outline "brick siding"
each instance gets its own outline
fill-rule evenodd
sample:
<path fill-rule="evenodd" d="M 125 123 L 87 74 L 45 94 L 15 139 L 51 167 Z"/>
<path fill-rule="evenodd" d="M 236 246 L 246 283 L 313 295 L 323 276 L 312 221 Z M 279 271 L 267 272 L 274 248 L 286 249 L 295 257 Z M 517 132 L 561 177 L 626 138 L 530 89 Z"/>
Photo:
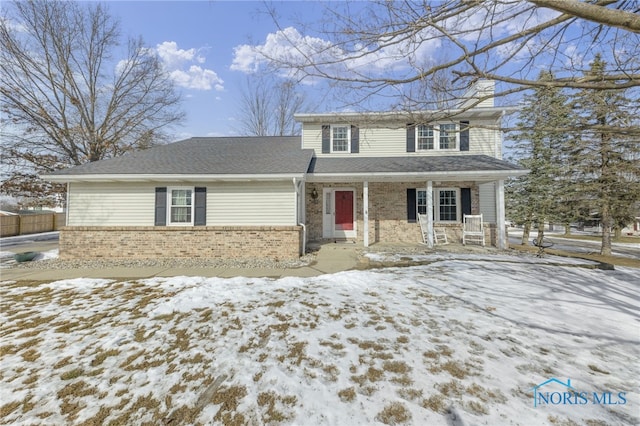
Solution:
<path fill-rule="evenodd" d="M 303 233 L 300 226 L 208 226 L 204 227 L 67 227 L 61 228 L 59 241 L 60 259 L 127 258 L 131 259 L 188 257 L 192 258 L 239 259 L 259 259 L 286 260 L 297 259 L 300 255 Z"/>
<path fill-rule="evenodd" d="M 413 243 L 422 242 L 421 231 L 418 223 L 408 223 L 407 218 L 407 188 L 426 188 L 426 182 L 369 182 L 369 243 L 374 244 L 378 242 L 404 243 Z M 363 183 L 306 183 L 306 212 L 308 239 L 312 241 L 322 239 L 322 232 L 323 188 L 334 187 L 350 187 L 356 190 L 357 240 L 363 242 Z M 479 214 L 479 188 L 475 182 L 441 182 L 433 187 L 471 188 L 471 202 L 472 214 Z M 433 226 L 445 229 L 449 242 L 462 242 L 462 223 L 440 223 L 436 222 Z M 496 229 L 494 224 L 485 224 L 486 243 L 496 245 Z M 315 201 L 311 196 L 314 188 L 319 195 Z"/>

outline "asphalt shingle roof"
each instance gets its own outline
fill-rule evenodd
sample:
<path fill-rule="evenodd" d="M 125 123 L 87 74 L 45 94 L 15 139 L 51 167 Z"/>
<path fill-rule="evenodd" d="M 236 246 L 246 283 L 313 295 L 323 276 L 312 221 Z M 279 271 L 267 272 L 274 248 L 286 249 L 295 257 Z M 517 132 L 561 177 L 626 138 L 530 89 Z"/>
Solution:
<path fill-rule="evenodd" d="M 119 157 L 86 164 L 52 173 L 52 175 L 94 175 L 111 174 L 115 175 L 136 174 L 165 174 L 169 175 L 184 174 L 236 174 L 240 175 L 251 174 L 298 174 L 306 172 L 313 154 L 313 150 L 302 150 L 300 136 L 285 137 L 197 137 L 132 153 Z"/>
<path fill-rule="evenodd" d="M 432 156 L 374 157 L 345 157 L 335 158 L 321 157 L 313 159 L 309 168 L 309 173 L 319 174 L 328 173 L 400 173 L 404 172 L 409 173 L 485 171 L 512 171 L 521 170 L 521 168 L 508 162 L 485 155 L 453 155 L 449 156 Z"/>
<path fill-rule="evenodd" d="M 313 149 L 301 149 L 301 140 L 299 136 L 286 137 L 197 137 L 132 153 L 119 157 L 85 164 L 51 173 L 52 176 L 97 175 L 133 175 L 156 174 L 173 175 L 206 175 L 297 174 L 312 173 L 316 175 L 329 174 L 402 173 L 509 171 L 521 170 L 518 166 L 486 155 L 414 156 L 390 157 L 313 157 Z"/>

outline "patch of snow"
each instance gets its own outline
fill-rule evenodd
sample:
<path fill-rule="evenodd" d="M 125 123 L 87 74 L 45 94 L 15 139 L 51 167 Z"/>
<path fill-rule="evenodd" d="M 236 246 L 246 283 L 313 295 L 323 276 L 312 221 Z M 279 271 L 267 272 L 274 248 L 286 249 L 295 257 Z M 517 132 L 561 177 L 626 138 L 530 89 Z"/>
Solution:
<path fill-rule="evenodd" d="M 390 414 L 396 408 L 409 424 L 499 424 L 522 425 L 556 423 L 638 424 L 639 384 L 640 269 L 618 267 L 612 272 L 584 268 L 581 261 L 526 256 L 441 254 L 412 257 L 430 261 L 424 266 L 346 272 L 310 278 L 231 278 L 175 277 L 130 281 L 80 279 L 23 287 L 19 283 L 0 285 L 2 334 L 0 346 L 12 349 L 3 354 L 0 399 L 4 404 L 21 403 L 5 415 L 6 423 L 79 423 L 91 420 L 104 407 L 108 424 L 124 414 L 124 423 L 153 422 L 158 412 L 168 416 L 179 407 L 194 410 L 194 419 L 206 424 L 220 424 L 223 415 L 241 415 L 247 424 L 268 424 L 276 411 L 284 424 L 332 424 L 367 425 L 398 420 Z M 625 393 L 627 404 L 551 404 L 534 407 L 533 388 L 551 378 L 569 380 L 578 391 Z M 91 391 L 69 396 L 62 391 L 81 382 Z M 73 420 L 60 407 L 78 407 Z M 393 258 L 393 254 L 370 255 L 375 261 Z M 134 405 L 143 398 L 155 401 L 148 405 Z M 552 384 L 548 391 L 564 392 Z M 34 323 L 24 329 L 25 318 Z"/>

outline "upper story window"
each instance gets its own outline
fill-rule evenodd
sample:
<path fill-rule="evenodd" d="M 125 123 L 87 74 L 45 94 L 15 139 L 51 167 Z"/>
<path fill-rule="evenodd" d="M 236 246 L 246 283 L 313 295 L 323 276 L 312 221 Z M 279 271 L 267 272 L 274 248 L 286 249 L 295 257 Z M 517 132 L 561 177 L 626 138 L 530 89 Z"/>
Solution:
<path fill-rule="evenodd" d="M 451 123 L 447 124 L 439 124 L 439 149 L 457 149 L 456 138 L 457 140 L 456 124 Z"/>
<path fill-rule="evenodd" d="M 458 149 L 458 126 L 454 123 L 443 123 L 435 125 L 419 125 L 415 126 L 415 135 L 416 145 L 415 147 L 417 151 L 434 150 L 454 150 Z"/>
<path fill-rule="evenodd" d="M 434 127 L 431 125 L 420 125 L 416 127 L 417 135 L 417 150 L 429 150 L 434 149 Z"/>
<path fill-rule="evenodd" d="M 359 145 L 360 139 L 358 126 L 354 125 L 338 124 L 333 125 L 323 124 L 321 127 L 322 153 L 325 154 L 336 153 L 340 154 L 351 153 L 349 154 L 359 153 Z"/>
<path fill-rule="evenodd" d="M 167 223 L 170 225 L 193 225 L 193 188 L 170 188 L 168 192 L 169 200 L 168 219 Z"/>
<path fill-rule="evenodd" d="M 350 152 L 350 132 L 349 126 L 331 126 L 331 152 Z"/>

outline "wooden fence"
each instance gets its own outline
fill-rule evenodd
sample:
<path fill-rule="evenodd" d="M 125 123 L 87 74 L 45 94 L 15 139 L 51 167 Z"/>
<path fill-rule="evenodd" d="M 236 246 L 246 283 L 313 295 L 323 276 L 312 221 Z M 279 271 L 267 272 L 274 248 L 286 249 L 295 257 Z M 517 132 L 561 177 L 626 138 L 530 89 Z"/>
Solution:
<path fill-rule="evenodd" d="M 29 214 L 9 216 L 0 216 L 0 237 L 5 237 L 54 231 L 65 225 L 65 213 L 37 213 L 35 214 Z"/>

